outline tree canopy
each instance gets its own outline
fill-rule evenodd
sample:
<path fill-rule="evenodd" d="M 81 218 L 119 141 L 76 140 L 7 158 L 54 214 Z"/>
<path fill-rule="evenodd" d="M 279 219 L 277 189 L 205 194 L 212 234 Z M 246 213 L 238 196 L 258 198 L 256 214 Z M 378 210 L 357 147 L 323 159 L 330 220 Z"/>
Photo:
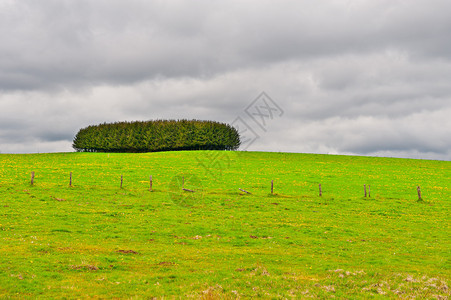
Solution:
<path fill-rule="evenodd" d="M 240 139 L 238 131 L 230 125 L 223 123 L 212 121 L 190 120 L 154 120 L 150 121 L 119 122 L 111 123 L 105 123 L 97 125 L 93 125 L 80 129 L 76 135 L 73 142 L 73 147 L 76 151 L 89 152 L 146 152 L 180 150 L 236 150 L 240 145 Z"/>

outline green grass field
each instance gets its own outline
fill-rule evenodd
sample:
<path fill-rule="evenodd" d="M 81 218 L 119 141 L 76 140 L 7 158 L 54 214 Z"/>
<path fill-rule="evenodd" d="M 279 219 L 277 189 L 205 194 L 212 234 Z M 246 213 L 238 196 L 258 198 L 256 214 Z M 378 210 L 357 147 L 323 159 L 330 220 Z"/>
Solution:
<path fill-rule="evenodd" d="M 253 152 L 186 151 L 139 154 L 65 153 L 26 155 L 0 155 L 0 297 L 23 298 L 110 298 L 189 297 L 205 299 L 251 297 L 276 298 L 332 297 L 345 298 L 394 298 L 443 299 L 450 296 L 451 240 L 450 235 L 451 190 L 451 162 L 385 158 Z M 371 185 L 371 197 L 364 197 L 363 184 Z M 418 201 L 417 186 L 421 186 L 423 201 Z M 149 175 L 153 177 L 153 192 L 149 191 Z M 30 186 L 30 173 L 35 172 L 34 186 Z M 274 180 L 274 194 L 270 194 L 271 180 Z M 319 197 L 318 186 L 321 182 L 323 196 Z M 72 172 L 72 187 L 69 187 L 69 172 Z M 119 187 L 123 174 L 123 189 Z M 239 187 L 251 193 L 240 192 Z"/>

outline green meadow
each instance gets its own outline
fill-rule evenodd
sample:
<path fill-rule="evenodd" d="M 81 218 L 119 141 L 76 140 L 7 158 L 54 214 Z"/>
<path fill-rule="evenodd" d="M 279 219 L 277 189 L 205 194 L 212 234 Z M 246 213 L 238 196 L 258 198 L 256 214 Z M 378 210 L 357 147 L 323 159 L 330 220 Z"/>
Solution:
<path fill-rule="evenodd" d="M 212 151 L 181 151 L 138 154 L 64 153 L 21 155 L 0 155 L 0 298 L 199 298 L 203 299 L 268 298 L 388 298 L 445 299 L 450 296 L 451 242 L 451 162 L 387 158 L 279 153 Z M 418 201 L 417 186 L 421 187 L 422 201 Z M 34 181 L 31 186 L 31 172 L 35 172 Z M 363 185 L 368 186 L 366 198 Z M 319 197 L 319 183 L 323 193 Z"/>

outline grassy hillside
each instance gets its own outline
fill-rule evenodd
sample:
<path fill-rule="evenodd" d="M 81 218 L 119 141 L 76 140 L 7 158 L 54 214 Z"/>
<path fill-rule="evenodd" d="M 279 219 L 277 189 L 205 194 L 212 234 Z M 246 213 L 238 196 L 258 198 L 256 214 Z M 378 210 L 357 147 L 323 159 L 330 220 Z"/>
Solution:
<path fill-rule="evenodd" d="M 450 263 L 451 162 L 380 158 L 276 153 L 196 151 L 139 154 L 71 153 L 28 155 L 0 155 L 0 296 L 39 297 L 142 297 L 179 295 L 205 298 L 268 297 L 346 297 L 350 298 L 399 297 L 437 298 L 450 295 Z M 364 197 L 363 184 L 371 185 L 371 197 Z M 424 201 L 419 203 L 416 189 L 419 184 Z M 149 191 L 149 175 L 153 177 L 153 192 Z M 30 186 L 30 174 L 35 171 L 34 185 Z M 270 193 L 271 180 L 274 180 L 274 195 Z M 322 197 L 317 196 L 319 183 L 322 187 Z M 72 187 L 69 187 L 69 172 L 72 172 Z M 119 187 L 123 174 L 123 189 Z M 240 192 L 239 187 L 251 193 Z"/>

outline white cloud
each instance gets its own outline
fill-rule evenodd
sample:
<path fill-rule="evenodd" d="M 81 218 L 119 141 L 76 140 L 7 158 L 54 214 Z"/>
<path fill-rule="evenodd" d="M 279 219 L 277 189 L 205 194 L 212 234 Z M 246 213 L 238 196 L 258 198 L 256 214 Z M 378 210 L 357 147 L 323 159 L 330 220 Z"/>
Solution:
<path fill-rule="evenodd" d="M 451 76 L 451 44 L 449 40 L 451 3 L 444 0 L 422 1 L 330 1 L 319 3 L 311 1 L 203 1 L 194 3 L 183 1 L 37 1 L 1 1 L 0 9 L 0 152 L 68 151 L 72 138 L 80 127 L 103 122 L 165 118 L 212 119 L 229 123 L 244 113 L 243 109 L 265 90 L 285 111 L 284 117 L 268 122 L 267 132 L 259 132 L 260 137 L 250 150 L 289 151 L 328 153 L 345 153 L 423 158 L 451 159 L 448 116 L 451 108 L 451 88 L 448 81 Z"/>

